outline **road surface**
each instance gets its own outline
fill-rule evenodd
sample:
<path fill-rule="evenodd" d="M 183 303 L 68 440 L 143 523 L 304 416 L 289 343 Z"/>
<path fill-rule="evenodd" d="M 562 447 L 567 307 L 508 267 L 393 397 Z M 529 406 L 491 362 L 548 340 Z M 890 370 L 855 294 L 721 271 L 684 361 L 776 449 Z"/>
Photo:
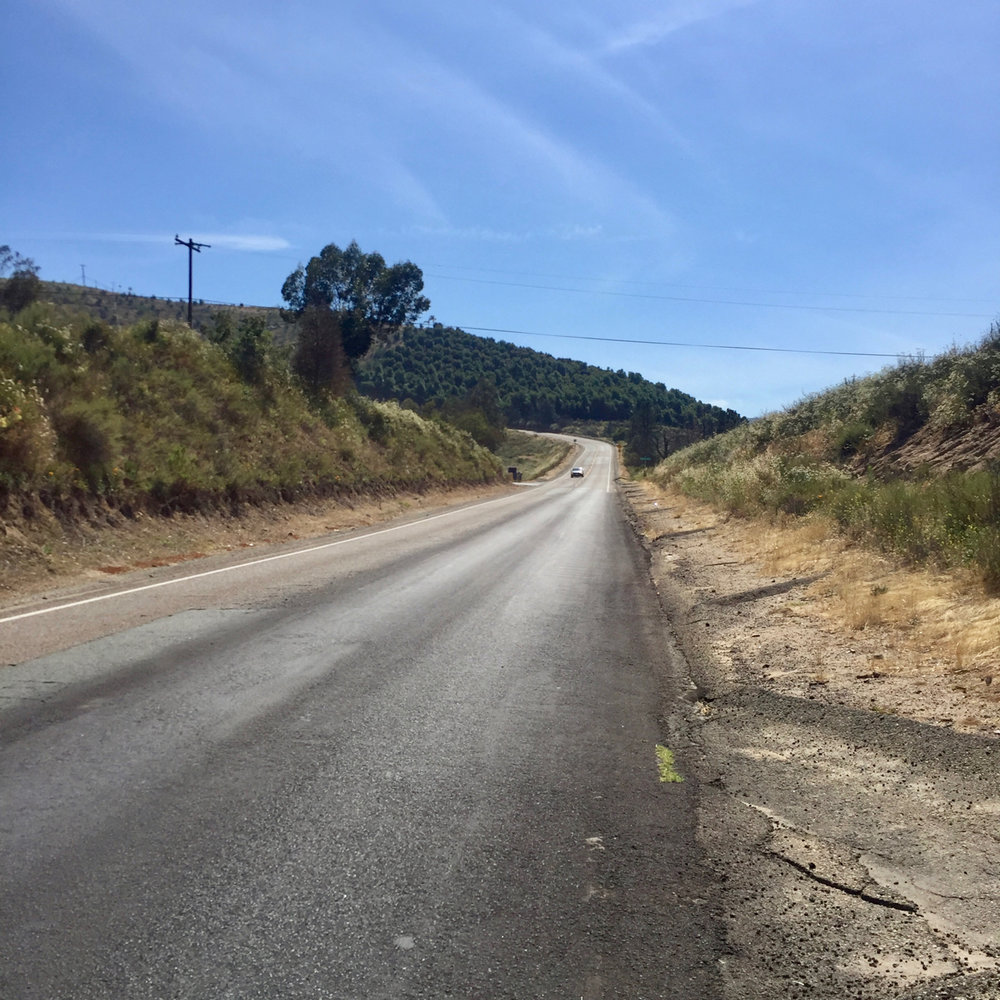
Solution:
<path fill-rule="evenodd" d="M 697 783 L 661 782 L 656 749 L 682 732 L 683 671 L 668 647 L 642 555 L 618 508 L 611 446 L 583 441 L 584 479 L 557 478 L 490 502 L 241 558 L 230 556 L 116 580 L 114 593 L 92 584 L 70 598 L 0 613 L 0 704 L 0 997 L 19 998 L 337 998 L 699 998 L 719 997 L 713 890 L 695 848 Z"/>

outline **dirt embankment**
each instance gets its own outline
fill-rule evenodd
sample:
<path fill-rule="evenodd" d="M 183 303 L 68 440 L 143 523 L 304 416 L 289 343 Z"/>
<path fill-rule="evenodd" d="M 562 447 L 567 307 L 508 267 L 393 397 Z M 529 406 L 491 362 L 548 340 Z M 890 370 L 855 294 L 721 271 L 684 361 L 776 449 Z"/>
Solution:
<path fill-rule="evenodd" d="M 944 429 L 926 425 L 903 442 L 888 442 L 882 447 L 876 447 L 859 455 L 854 467 L 855 473 L 864 474 L 866 470 L 874 475 L 889 477 L 919 472 L 940 474 L 952 471 L 968 471 L 986 469 L 1000 461 L 1000 412 L 990 411 L 977 415 L 970 426 L 958 431 L 952 428 Z"/>

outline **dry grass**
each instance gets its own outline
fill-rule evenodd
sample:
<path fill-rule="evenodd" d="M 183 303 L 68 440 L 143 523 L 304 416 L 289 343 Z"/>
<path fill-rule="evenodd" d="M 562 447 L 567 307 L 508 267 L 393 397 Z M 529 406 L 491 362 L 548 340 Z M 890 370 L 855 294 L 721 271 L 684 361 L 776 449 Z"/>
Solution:
<path fill-rule="evenodd" d="M 908 568 L 900 562 L 852 544 L 821 519 L 784 517 L 768 521 L 724 517 L 698 501 L 658 484 L 659 502 L 683 515 L 685 522 L 716 526 L 747 560 L 757 563 L 768 574 L 819 578 L 807 589 L 805 605 L 787 607 L 784 612 L 817 615 L 839 630 L 876 632 L 885 651 L 873 665 L 873 672 L 913 677 L 914 681 L 934 677 L 947 677 L 951 683 L 961 684 L 964 676 L 979 689 L 985 689 L 989 701 L 1000 701 L 1000 598 L 990 596 L 973 573 L 959 570 L 938 573 Z M 824 683 L 820 673 L 815 683 Z"/>

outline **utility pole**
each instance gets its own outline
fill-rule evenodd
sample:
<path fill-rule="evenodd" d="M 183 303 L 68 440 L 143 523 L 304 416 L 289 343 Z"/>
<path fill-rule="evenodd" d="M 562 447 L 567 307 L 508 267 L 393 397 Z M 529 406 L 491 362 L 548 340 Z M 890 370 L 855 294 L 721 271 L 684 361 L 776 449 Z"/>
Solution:
<path fill-rule="evenodd" d="M 82 283 L 85 288 L 86 286 L 85 264 L 81 264 L 82 279 Z"/>
<path fill-rule="evenodd" d="M 201 252 L 201 248 L 210 248 L 211 245 L 204 243 L 198 243 L 189 238 L 189 241 L 181 241 L 175 233 L 175 244 L 187 247 L 189 252 L 189 263 L 188 314 L 188 322 L 189 326 L 193 326 L 192 317 L 192 299 L 193 277 L 193 252 Z"/>

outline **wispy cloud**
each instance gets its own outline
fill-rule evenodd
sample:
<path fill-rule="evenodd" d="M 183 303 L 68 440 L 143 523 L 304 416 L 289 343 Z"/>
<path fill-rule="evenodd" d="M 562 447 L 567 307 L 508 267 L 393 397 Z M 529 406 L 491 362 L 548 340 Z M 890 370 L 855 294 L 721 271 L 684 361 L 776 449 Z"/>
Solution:
<path fill-rule="evenodd" d="M 653 129 L 674 147 L 688 156 L 694 153 L 691 141 L 672 125 L 661 106 L 639 91 L 611 66 L 599 44 L 595 46 L 593 37 L 603 38 L 605 33 L 599 28 L 591 28 L 585 41 L 572 42 L 570 32 L 560 34 L 508 11 L 512 31 L 518 38 L 518 49 L 533 52 L 536 63 L 550 71 L 554 71 L 591 94 L 614 103 L 616 114 L 632 117 L 642 122 L 642 129 Z"/>
<path fill-rule="evenodd" d="M 413 40 L 399 38 L 373 18 L 346 16 L 319 8 L 278 11 L 250 2 L 250 10 L 232 8 L 223 3 L 194 4 L 194 0 L 182 0 L 148 9 L 120 0 L 46 0 L 77 18 L 121 60 L 131 75 L 128 88 L 151 94 L 181 120 L 255 147 L 276 145 L 308 163 L 324 163 L 345 177 L 355 177 L 362 164 L 364 187 L 381 189 L 399 208 L 431 220 L 445 218 L 429 187 L 396 150 L 407 141 L 413 124 L 405 118 L 405 91 L 388 67 L 405 70 L 417 59 L 409 50 Z M 311 99 L 308 95 L 340 95 L 340 99 Z M 309 27 L 296 19 L 308 15 Z M 244 240 L 238 248 L 251 248 Z"/>
<path fill-rule="evenodd" d="M 654 15 L 634 22 L 620 31 L 606 42 L 605 53 L 616 55 L 633 48 L 653 46 L 678 31 L 694 24 L 719 17 L 731 11 L 752 5 L 760 0 L 675 0 L 675 2 L 664 4 Z"/>
<path fill-rule="evenodd" d="M 534 191 L 557 190 L 559 201 L 587 205 L 596 213 L 610 213 L 642 219 L 662 232 L 672 229 L 671 220 L 656 201 L 601 157 L 582 148 L 573 138 L 521 108 L 500 93 L 487 88 L 468 73 L 428 60 L 408 78 L 410 101 L 461 134 L 481 136 L 475 152 L 463 151 L 465 157 L 474 156 L 490 163 L 495 161 L 531 180 Z"/>
<path fill-rule="evenodd" d="M 533 234 L 527 231 L 519 232 L 498 230 L 481 226 L 423 225 L 412 226 L 412 231 L 421 235 L 450 240 L 461 240 L 491 243 L 520 243 L 525 242 L 533 238 Z"/>
<path fill-rule="evenodd" d="M 268 253 L 292 249 L 292 244 L 283 237 L 258 234 L 239 234 L 186 230 L 182 232 L 110 233 L 106 232 L 88 233 L 62 233 L 49 238 L 82 243 L 106 243 L 160 245 L 174 244 L 175 236 L 210 244 L 214 248 L 248 252 Z"/>
<path fill-rule="evenodd" d="M 217 133 L 221 130 L 259 144 L 268 139 L 307 161 L 330 164 L 356 189 L 379 190 L 400 209 L 432 226 L 454 222 L 454 193 L 441 187 L 443 151 L 449 149 L 488 185 L 498 169 L 506 175 L 518 170 L 536 195 L 552 191 L 551 204 L 561 200 L 591 206 L 602 215 L 610 213 L 646 220 L 660 232 L 671 227 L 661 206 L 597 149 L 582 146 L 558 121 L 548 121 L 482 74 L 474 64 L 435 54 L 430 46 L 395 32 L 391 22 L 373 12 L 338 18 L 318 11 L 312 31 L 295 30 L 294 20 L 258 12 L 244 19 L 216 5 L 196 14 L 189 0 L 150 13 L 120 0 L 48 0 L 80 18 L 129 65 L 142 84 L 179 115 Z M 598 92 L 617 101 L 621 109 L 652 122 L 656 109 L 599 64 L 595 57 L 559 43 L 553 34 L 536 30 L 530 38 L 523 21 L 507 38 L 512 50 L 529 52 L 535 74 L 556 74 L 585 100 Z M 326 26 L 337 29 L 338 54 L 332 59 Z M 308 94 L 346 94 L 347 99 L 310 101 Z M 159 57 L 146 58 L 152 43 Z"/>
<path fill-rule="evenodd" d="M 197 236 L 198 241 L 203 241 L 209 243 L 214 247 L 223 248 L 238 251 L 266 253 L 291 249 L 291 244 L 284 238 L 265 235 L 249 234 L 235 234 L 203 233 Z"/>
<path fill-rule="evenodd" d="M 604 234 L 604 227 L 600 224 L 570 224 L 556 227 L 551 231 L 551 235 L 560 240 L 567 241 L 577 241 L 582 240 L 587 241 L 602 238 Z"/>
<path fill-rule="evenodd" d="M 539 229 L 528 229 L 520 231 L 501 230 L 480 226 L 460 226 L 442 225 L 438 226 L 420 225 L 412 227 L 411 231 L 427 236 L 431 236 L 448 240 L 463 240 L 488 243 L 513 244 L 542 240 L 575 241 L 589 241 L 603 238 L 604 228 L 602 224 L 574 224 L 570 223 Z"/>

